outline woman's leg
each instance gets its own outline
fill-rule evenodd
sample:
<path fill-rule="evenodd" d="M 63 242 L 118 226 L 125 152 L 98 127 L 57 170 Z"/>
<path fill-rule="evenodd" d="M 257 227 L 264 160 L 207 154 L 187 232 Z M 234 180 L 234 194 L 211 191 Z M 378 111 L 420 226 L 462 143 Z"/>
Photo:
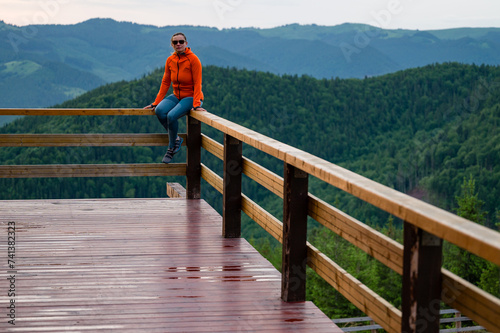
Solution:
<path fill-rule="evenodd" d="M 167 132 L 169 131 L 168 126 L 168 122 L 167 115 L 179 102 L 179 100 L 172 94 L 167 97 L 160 102 L 155 109 L 155 112 L 158 119 Z"/>
<path fill-rule="evenodd" d="M 168 128 L 169 138 L 169 148 L 175 148 L 175 141 L 178 135 L 178 119 L 188 114 L 191 109 L 192 109 L 193 105 L 193 97 L 186 97 L 181 100 L 169 111 L 166 116 Z M 162 105 L 160 103 L 158 106 Z"/>

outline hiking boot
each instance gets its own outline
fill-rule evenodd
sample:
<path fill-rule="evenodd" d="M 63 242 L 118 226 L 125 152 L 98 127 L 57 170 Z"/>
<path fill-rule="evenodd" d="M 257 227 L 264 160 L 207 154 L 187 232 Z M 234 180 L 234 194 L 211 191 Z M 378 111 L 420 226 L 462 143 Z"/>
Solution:
<path fill-rule="evenodd" d="M 179 151 L 183 142 L 183 139 L 181 137 L 177 137 L 176 141 L 175 139 L 175 144 L 173 152 L 175 154 Z"/>
<path fill-rule="evenodd" d="M 169 148 L 164 156 L 162 160 L 162 162 L 167 164 L 170 163 L 173 158 L 174 154 L 175 156 L 174 148 Z"/>
<path fill-rule="evenodd" d="M 176 141 L 175 139 L 174 147 L 172 148 L 168 148 L 167 152 L 164 156 L 162 160 L 163 163 L 170 163 L 173 158 L 174 155 L 180 150 L 183 140 L 181 137 L 177 137 Z"/>

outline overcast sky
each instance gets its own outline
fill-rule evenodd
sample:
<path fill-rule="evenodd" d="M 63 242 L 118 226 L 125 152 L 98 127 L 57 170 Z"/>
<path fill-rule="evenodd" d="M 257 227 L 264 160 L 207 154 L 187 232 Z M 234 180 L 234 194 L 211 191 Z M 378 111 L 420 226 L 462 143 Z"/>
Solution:
<path fill-rule="evenodd" d="M 39 24 L 72 24 L 81 22 L 91 18 L 112 18 L 119 21 L 126 21 L 159 26 L 174 25 L 190 25 L 222 28 L 247 27 L 269 28 L 293 23 L 326 25 L 330 26 L 346 23 L 366 23 L 383 28 L 394 29 L 400 28 L 425 30 L 464 27 L 500 27 L 500 0 L 341 0 L 182 0 L 25 0 L 0 0 L 0 20 L 16 25 Z"/>

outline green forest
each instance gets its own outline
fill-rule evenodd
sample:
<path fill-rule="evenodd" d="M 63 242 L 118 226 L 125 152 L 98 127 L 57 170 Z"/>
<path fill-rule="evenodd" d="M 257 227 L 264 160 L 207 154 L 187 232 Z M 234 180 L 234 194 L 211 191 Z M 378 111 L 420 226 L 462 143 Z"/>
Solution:
<path fill-rule="evenodd" d="M 212 113 L 325 159 L 373 180 L 497 230 L 500 222 L 500 67 L 444 63 L 406 70 L 378 77 L 359 79 L 318 79 L 307 76 L 279 75 L 263 72 L 207 66 L 203 70 L 204 107 Z M 185 184 L 183 177 L 132 177 L 128 178 L 80 178 L 0 179 L 0 199 L 143 197 L 166 197 L 165 181 Z M 308 227 L 308 240 L 354 276 L 395 305 L 401 306 L 401 280 L 398 275 L 315 222 L 311 220 Z M 160 163 L 165 147 L 16 148 L 0 149 L 1 164 Z M 0 133 L 163 133 L 163 129 L 154 116 L 48 117 L 38 116 L 21 118 L 1 128 Z M 76 108 L 137 108 L 150 104 L 157 94 L 163 70 L 159 69 L 139 79 L 108 84 L 55 107 Z M 401 221 L 311 177 L 308 191 L 361 221 L 383 232 L 399 242 L 403 238 Z M 449 244 L 444 245 L 444 267 L 493 294 L 500 297 L 500 269 Z M 330 317 L 349 317 L 363 314 L 311 271 L 308 275 L 307 296 Z M 248 217 L 243 216 L 243 235 L 279 269 L 281 259 L 280 245 Z M 282 216 L 282 200 L 244 177 L 243 192 L 278 218 Z M 281 176 L 283 169 L 282 162 L 244 145 L 243 154 Z M 220 212 L 222 205 L 222 196 L 203 181 L 202 197 Z M 204 151 L 201 162 L 222 175 L 222 163 Z M 222 134 L 202 125 L 202 132 L 222 143 Z M 185 162 L 185 148 L 175 156 L 174 162 Z M 185 131 L 185 122 L 181 121 L 180 132 Z"/>

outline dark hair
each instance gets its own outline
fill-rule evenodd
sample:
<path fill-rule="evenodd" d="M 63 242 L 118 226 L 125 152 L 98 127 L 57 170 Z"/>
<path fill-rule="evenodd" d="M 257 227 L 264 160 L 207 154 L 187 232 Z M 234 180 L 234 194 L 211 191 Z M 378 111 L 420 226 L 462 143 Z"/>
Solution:
<path fill-rule="evenodd" d="M 176 32 L 178 33 L 173 34 L 171 38 L 171 43 L 172 41 L 174 36 L 181 35 L 183 36 L 186 42 L 187 42 L 187 39 L 185 35 L 183 34 L 185 33 L 180 32 Z"/>

